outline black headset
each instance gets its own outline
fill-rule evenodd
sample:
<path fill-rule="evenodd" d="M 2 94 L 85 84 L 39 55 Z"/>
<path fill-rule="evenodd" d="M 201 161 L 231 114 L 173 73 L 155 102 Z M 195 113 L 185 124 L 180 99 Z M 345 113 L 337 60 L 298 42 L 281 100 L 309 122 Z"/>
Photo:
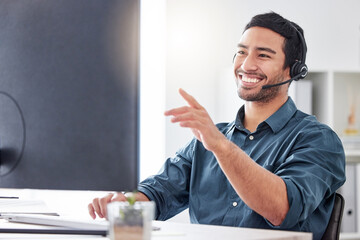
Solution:
<path fill-rule="evenodd" d="M 297 34 L 301 44 L 302 45 L 301 60 L 298 60 L 291 66 L 290 71 L 290 75 L 291 79 L 296 81 L 302 79 L 306 77 L 308 73 L 308 68 L 306 64 L 305 64 L 307 48 L 304 38 L 300 31 L 294 26 L 291 24 L 295 30 Z"/>

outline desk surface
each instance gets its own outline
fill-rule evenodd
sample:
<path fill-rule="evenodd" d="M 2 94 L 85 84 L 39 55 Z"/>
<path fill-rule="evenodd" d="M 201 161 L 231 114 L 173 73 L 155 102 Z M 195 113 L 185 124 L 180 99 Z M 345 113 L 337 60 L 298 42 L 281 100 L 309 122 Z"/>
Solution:
<path fill-rule="evenodd" d="M 154 221 L 153 225 L 161 228 L 161 231 L 154 231 L 152 235 L 152 240 L 211 240 L 234 240 L 238 239 L 245 240 L 259 239 L 268 240 L 272 239 L 281 240 L 289 239 L 294 240 L 308 240 L 312 239 L 312 234 L 308 233 L 281 231 L 232 227 L 216 226 L 194 224 L 170 222 Z M 82 219 L 85 217 L 90 218 L 87 212 L 87 204 L 95 197 L 103 196 L 105 193 L 101 192 L 67 191 L 35 190 L 24 190 L 0 189 L 1 194 L 10 196 L 14 195 L 18 196 L 22 199 L 37 199 L 44 200 L 50 208 L 64 216 L 74 217 Z M 49 239 L 65 239 L 69 240 L 82 239 L 98 239 L 106 240 L 106 237 L 79 235 L 60 235 L 30 234 L 10 234 L 4 233 L 0 235 L 0 239 L 24 239 L 28 240 Z M 15 223 L 9 223 L 0 218 L 0 228 L 6 228 Z"/>
<path fill-rule="evenodd" d="M 151 238 L 157 240 L 164 239 L 163 236 L 169 236 L 165 239 L 193 240 L 200 240 L 204 239 L 209 240 L 213 239 L 216 240 L 233 240 L 237 239 L 246 240 L 258 239 L 267 240 L 293 239 L 300 240 L 309 240 L 313 238 L 311 233 L 294 232 L 273 230 L 266 230 L 247 228 L 216 226 L 195 224 L 177 223 L 162 222 L 158 221 L 154 221 L 153 225 L 161 228 L 161 231 L 157 232 L 153 232 L 153 237 Z"/>
<path fill-rule="evenodd" d="M 153 231 L 152 236 L 152 240 L 208 240 L 235 240 L 233 239 L 250 240 L 256 239 L 259 240 L 284 240 L 288 239 L 295 240 L 312 240 L 312 233 L 307 233 L 271 230 L 266 230 L 234 227 L 216 226 L 195 224 L 154 221 L 153 225 L 161 228 L 159 231 Z M 47 234 L 11 234 L 5 233 L 1 235 L 0 239 L 25 239 L 29 240 L 42 239 L 65 239 L 69 240 L 82 239 L 99 239 L 106 240 L 106 237 L 83 235 L 61 235 L 53 234 L 55 235 Z M 3 220 L 0 223 L 0 227 L 13 227 L 14 223 L 8 223 Z M 18 227 L 27 225 L 21 224 L 16 224 Z"/>

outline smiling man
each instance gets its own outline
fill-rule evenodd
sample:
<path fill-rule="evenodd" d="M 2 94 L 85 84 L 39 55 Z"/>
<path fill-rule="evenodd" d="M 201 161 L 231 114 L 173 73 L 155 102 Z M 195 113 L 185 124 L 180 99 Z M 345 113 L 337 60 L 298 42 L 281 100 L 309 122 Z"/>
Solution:
<path fill-rule="evenodd" d="M 165 115 L 172 116 L 171 121 L 183 127 L 191 129 L 195 137 L 188 145 L 178 151 L 175 157 L 168 159 L 159 173 L 150 177 L 139 184 L 137 198 L 143 201 L 154 200 L 157 206 L 156 219 L 166 220 L 189 206 L 190 222 L 197 223 L 259 228 L 281 229 L 312 232 L 314 239 L 321 239 L 329 220 L 335 200 L 335 191 L 345 182 L 345 158 L 341 142 L 335 133 L 327 126 L 318 122 L 315 117 L 299 111 L 288 94 L 289 82 L 305 77 L 307 70 L 305 63 L 306 45 L 303 35 L 303 31 L 298 25 L 287 20 L 275 13 L 268 13 L 255 16 L 245 28 L 234 57 L 234 73 L 239 97 L 245 100 L 234 121 L 229 123 L 214 124 L 207 112 L 191 95 L 180 89 L 181 95 L 189 105 L 165 111 Z M 97 213 L 100 217 L 106 216 L 106 204 L 111 201 L 122 201 L 126 198 L 120 193 L 95 199 L 89 206 L 90 215 L 95 218 Z"/>
<path fill-rule="evenodd" d="M 289 68 L 284 68 L 285 54 L 283 50 L 284 38 L 279 34 L 269 29 L 261 27 L 253 27 L 245 31 L 238 46 L 238 51 L 235 58 L 235 72 L 238 89 L 238 93 L 241 98 L 247 101 L 264 103 L 272 101 L 276 98 L 281 98 L 283 104 L 287 99 L 287 86 L 269 88 L 264 90 L 260 87 L 270 83 L 278 83 L 290 78 Z"/>

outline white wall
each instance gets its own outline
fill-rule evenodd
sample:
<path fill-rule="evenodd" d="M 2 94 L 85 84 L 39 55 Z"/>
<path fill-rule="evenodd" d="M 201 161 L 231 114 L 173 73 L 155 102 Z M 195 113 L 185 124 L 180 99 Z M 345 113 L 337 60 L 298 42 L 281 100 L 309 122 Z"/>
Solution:
<path fill-rule="evenodd" d="M 232 58 L 235 51 L 237 42 L 240 38 L 245 25 L 253 15 L 266 12 L 272 10 L 297 23 L 303 27 L 308 47 L 307 64 L 311 70 L 318 69 L 359 69 L 360 63 L 360 16 L 358 12 L 360 5 L 360 0 L 306 0 L 300 1 L 286 0 L 163 0 L 166 19 L 164 44 L 158 46 L 160 53 L 164 48 L 166 58 L 164 70 L 165 78 L 165 86 L 163 90 L 156 82 L 157 76 L 146 76 L 147 81 L 153 81 L 153 89 L 163 91 L 165 102 L 153 101 L 152 97 L 145 100 L 145 108 L 160 105 L 163 110 L 186 104 L 177 93 L 178 88 L 182 87 L 195 97 L 208 111 L 213 118 L 214 122 L 225 121 L 232 121 L 235 117 L 237 109 L 242 105 L 242 101 L 238 99 L 232 74 Z M 142 156 L 142 169 L 147 169 L 151 166 L 151 172 L 156 173 L 154 169 L 158 169 L 165 158 L 174 154 L 176 150 L 192 138 L 191 131 L 170 123 L 162 114 L 158 121 L 165 123 L 163 134 L 161 125 L 155 125 L 159 130 L 160 138 L 159 142 L 154 134 L 146 139 L 151 139 L 154 149 L 164 155 L 161 160 L 155 159 L 146 159 L 147 166 Z M 142 115 L 145 127 L 150 128 L 154 126 L 149 117 Z M 145 2 L 154 0 L 142 0 Z"/>
<path fill-rule="evenodd" d="M 167 40 L 166 93 L 166 107 L 170 108 L 186 104 L 177 93 L 178 88 L 183 88 L 195 97 L 208 111 L 216 122 L 218 107 L 224 103 L 219 98 L 219 89 L 222 70 L 231 66 L 234 49 L 237 40 L 241 32 L 228 29 L 234 18 L 227 14 L 232 11 L 232 5 L 228 4 L 223 4 L 223 1 L 216 1 L 212 0 L 200 1 L 184 0 L 186 1 L 167 0 Z M 167 156 L 171 156 L 176 150 L 192 137 L 190 130 L 181 128 L 167 121 L 166 128 L 166 151 Z M 225 79 L 227 85 L 234 85 L 233 80 Z M 235 86 L 229 94 L 236 96 L 236 91 Z"/>

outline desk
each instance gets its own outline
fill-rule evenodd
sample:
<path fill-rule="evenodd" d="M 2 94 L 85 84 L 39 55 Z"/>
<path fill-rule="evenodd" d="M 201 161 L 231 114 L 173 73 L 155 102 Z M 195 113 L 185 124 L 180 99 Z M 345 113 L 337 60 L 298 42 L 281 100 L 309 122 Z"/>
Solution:
<path fill-rule="evenodd" d="M 284 240 L 288 239 L 295 240 L 312 240 L 312 234 L 310 233 L 293 232 L 273 230 L 266 230 L 245 228 L 218 226 L 205 225 L 195 224 L 154 221 L 153 225 L 161 228 L 161 231 L 153 231 L 152 236 L 152 240 L 227 240 L 233 240 L 238 239 L 245 240 L 250 240 L 255 239 L 260 240 Z M 99 236 L 77 235 L 65 235 L 33 234 L 6 234 L 0 234 L 0 239 L 24 239 L 28 240 L 43 239 L 56 239 L 79 240 L 89 239 L 106 240 L 109 238 Z M 0 223 L 0 227 L 9 227 L 9 225 L 13 225 L 16 223 L 8 223 L 3 220 Z M 15 224 L 21 226 L 27 226 L 22 224 Z"/>
<path fill-rule="evenodd" d="M 152 240 L 234 240 L 238 239 L 245 240 L 250 240 L 254 239 L 261 240 L 284 240 L 288 239 L 295 240 L 308 240 L 312 239 L 312 234 L 308 233 L 281 231 L 231 227 L 204 225 L 184 223 L 170 222 L 154 221 L 153 225 L 161 228 L 161 231 L 154 231 L 152 235 Z M 90 218 L 87 212 L 87 204 L 95 197 L 103 196 L 106 192 L 72 191 L 38 190 L 24 190 L 0 189 L 0 192 L 9 196 L 18 196 L 24 199 L 40 199 L 45 201 L 49 207 L 64 216 L 70 216 L 82 219 L 85 217 Z M 6 234 L 0 234 L 0 239 L 24 239 L 28 240 L 51 239 L 83 240 L 88 239 L 107 240 L 107 237 L 80 235 L 60 235 L 26 234 Z M 9 223 L 0 218 L 0 227 L 5 228 L 14 223 Z"/>
<path fill-rule="evenodd" d="M 238 239 L 245 240 L 259 239 L 264 240 L 278 240 L 282 239 L 303 240 L 312 240 L 312 234 L 310 233 L 295 232 L 272 230 L 266 230 L 247 228 L 216 226 L 195 224 L 177 223 L 162 222 L 158 221 L 154 221 L 153 225 L 161 228 L 161 231 L 157 232 L 153 232 L 152 240 L 174 239 L 179 240 L 234 240 Z"/>

